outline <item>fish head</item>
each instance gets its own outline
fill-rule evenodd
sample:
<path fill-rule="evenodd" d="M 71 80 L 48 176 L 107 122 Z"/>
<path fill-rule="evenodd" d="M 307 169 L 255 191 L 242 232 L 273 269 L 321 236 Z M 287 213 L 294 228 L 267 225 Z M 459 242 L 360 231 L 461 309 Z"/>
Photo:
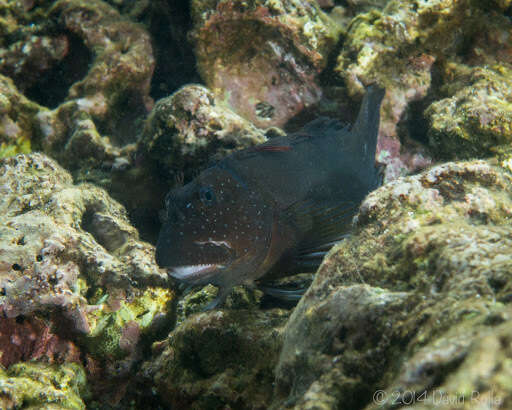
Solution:
<path fill-rule="evenodd" d="M 160 232 L 156 248 L 156 260 L 159 265 L 168 269 L 170 276 L 191 284 L 211 283 L 225 286 L 226 281 L 236 281 L 235 275 L 239 272 L 250 272 L 264 256 L 269 245 L 272 226 L 272 209 L 260 196 L 257 190 L 253 190 L 230 170 L 215 166 L 204 171 L 194 180 L 182 187 L 171 191 L 166 198 L 166 217 Z"/>

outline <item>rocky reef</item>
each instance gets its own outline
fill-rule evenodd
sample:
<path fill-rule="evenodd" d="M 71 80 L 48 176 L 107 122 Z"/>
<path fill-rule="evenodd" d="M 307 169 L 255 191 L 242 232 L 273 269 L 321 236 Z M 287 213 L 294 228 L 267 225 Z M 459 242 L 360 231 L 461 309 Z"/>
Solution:
<path fill-rule="evenodd" d="M 11 79 L 0 74 L 0 158 L 14 155 L 20 153 L 28 153 L 31 149 L 31 142 L 34 129 L 37 127 L 35 116 L 38 112 L 40 108 L 37 104 L 29 100 L 18 91 Z"/>
<path fill-rule="evenodd" d="M 59 364 L 87 360 L 107 375 L 123 362 L 124 371 L 115 370 L 116 377 L 125 375 L 140 353 L 140 339 L 149 332 L 157 332 L 170 324 L 169 314 L 173 293 L 168 287 L 166 274 L 154 264 L 154 247 L 138 239 L 138 233 L 129 223 L 124 208 L 100 188 L 87 184 L 73 185 L 70 174 L 49 158 L 39 153 L 5 158 L 0 163 L 0 290 L 0 310 L 2 314 L 2 365 L 11 367 L 20 361 L 31 360 Z"/>
<path fill-rule="evenodd" d="M 440 157 L 470 158 L 484 154 L 488 156 L 493 154 L 497 147 L 510 145 L 512 136 L 512 72 L 510 67 L 502 66 L 493 66 L 489 68 L 461 66 L 456 64 L 451 64 L 446 67 L 447 80 L 444 91 L 449 97 L 436 101 L 429 106 L 425 113 L 431 124 L 427 133 L 430 145 Z"/>
<path fill-rule="evenodd" d="M 238 149 L 246 148 L 264 142 L 268 139 L 263 132 L 248 121 L 231 110 L 215 97 L 213 93 L 205 87 L 200 85 L 188 85 L 175 92 L 172 96 L 159 100 L 149 117 L 139 147 L 139 151 L 158 171 L 170 186 L 178 174 L 187 171 L 201 169 L 214 159 L 219 159 Z"/>
<path fill-rule="evenodd" d="M 165 342 L 154 346 L 161 351 L 153 361 L 148 361 L 143 368 L 143 375 L 153 383 L 165 403 L 172 407 L 184 407 L 192 409 L 235 407 L 262 409 L 267 407 L 272 398 L 274 378 L 273 370 L 278 357 L 282 342 L 281 329 L 289 315 L 285 310 L 274 309 L 262 311 L 255 309 L 245 309 L 196 314 L 172 331 Z"/>
<path fill-rule="evenodd" d="M 129 20 L 103 1 L 64 0 L 55 2 L 1 2 L 0 12 L 5 18 L 0 19 L 0 32 L 5 33 L 2 39 L 0 53 L 0 74 L 10 78 L 1 77 L 3 102 L 0 111 L 2 118 L 0 128 L 4 131 L 0 137 L 0 156 L 22 152 L 26 153 L 31 149 L 42 150 L 56 159 L 71 172 L 78 181 L 89 181 L 104 187 L 114 185 L 120 170 L 128 169 L 135 151 L 135 143 L 143 126 L 143 120 L 154 104 L 149 92 L 155 63 L 149 34 L 143 27 Z M 134 178 L 130 175 L 118 183 L 123 186 Z M 121 198 L 122 189 L 112 189 Z"/>
<path fill-rule="evenodd" d="M 192 1 L 191 12 L 194 25 L 193 34 L 199 72 L 205 82 L 221 99 L 226 101 L 236 112 L 250 120 L 259 127 L 282 126 L 293 116 L 306 107 L 319 101 L 322 94 L 318 76 L 327 63 L 328 54 L 336 44 L 340 29 L 328 15 L 324 14 L 316 3 L 300 0 L 256 1 L 249 3 L 237 0 L 221 0 L 212 2 Z"/>
<path fill-rule="evenodd" d="M 311 287 L 294 311 L 285 329 L 284 343 L 277 369 L 278 393 L 295 403 L 295 408 L 308 408 L 314 403 L 330 408 L 346 402 L 349 408 L 393 408 L 397 405 L 435 406 L 440 399 L 458 400 L 469 405 L 496 399 L 503 408 L 508 408 L 512 399 L 509 381 L 512 375 L 508 367 L 499 365 L 501 358 L 508 356 L 511 327 L 509 301 L 512 282 L 509 274 L 512 230 L 509 221 L 512 210 L 512 176 L 490 162 L 474 161 L 443 164 L 416 176 L 398 179 L 370 194 L 363 203 L 358 217 L 356 234 L 333 249 L 320 268 Z M 483 356 L 484 345 L 494 346 Z"/>
<path fill-rule="evenodd" d="M 386 87 L 387 91 L 382 117 L 381 134 L 379 138 L 379 160 L 387 164 L 386 181 L 402 174 L 423 168 L 431 162 L 432 157 L 456 158 L 459 152 L 458 147 L 444 147 L 445 151 L 426 152 L 415 144 L 413 140 L 444 139 L 439 134 L 435 138 L 429 127 L 429 121 L 441 107 L 432 108 L 432 113 L 425 116 L 423 112 L 431 103 L 455 95 L 455 89 L 451 88 L 447 95 L 442 92 L 454 82 L 470 86 L 468 73 L 466 77 L 461 73 L 470 71 L 475 64 L 510 64 L 510 48 L 505 39 L 510 37 L 510 20 L 500 12 L 506 9 L 506 4 L 488 8 L 484 5 L 470 1 L 412 1 L 390 0 L 382 10 L 373 10 L 358 15 L 351 20 L 342 50 L 337 59 L 335 70 L 345 81 L 349 94 L 361 94 L 366 84 L 376 81 Z M 503 69 L 496 67 L 480 78 L 483 87 Z M 479 111 L 481 103 L 476 99 L 466 105 L 467 109 Z M 460 111 L 446 115 L 456 121 L 464 114 Z M 472 155 L 486 155 L 485 151 L 475 147 Z M 500 86 L 506 95 L 506 86 Z M 459 70 L 454 70 L 455 65 L 459 66 Z M 448 127 L 444 126 L 443 136 Z"/>
<path fill-rule="evenodd" d="M 89 393 L 84 369 L 80 365 L 73 363 L 68 363 L 58 366 L 39 363 L 19 363 L 10 367 L 8 371 L 0 369 L 0 404 L 2 409 L 9 410 L 24 408 L 39 408 L 66 409 L 81 410 L 86 408 L 83 398 L 87 398 Z"/>
<path fill-rule="evenodd" d="M 368 409 L 404 407 L 454 409 L 512 407 L 511 343 L 512 259 L 512 1 L 479 2 L 471 0 L 256 0 L 249 2 L 234 0 L 94 0 L 0 1 L 0 363 L 0 408 L 137 409 L 141 408 Z M 256 288 L 236 286 L 222 309 L 202 311 L 218 292 L 213 285 L 185 290 L 154 263 L 154 244 L 160 225 L 158 217 L 167 190 L 188 181 L 214 160 L 295 130 L 321 114 L 352 122 L 366 87 L 373 82 L 386 87 L 376 160 L 383 165 L 384 185 L 366 198 L 357 214 L 351 236 L 331 249 L 298 305 L 272 300 Z M 280 279 L 281 283 L 302 284 L 306 276 Z"/>

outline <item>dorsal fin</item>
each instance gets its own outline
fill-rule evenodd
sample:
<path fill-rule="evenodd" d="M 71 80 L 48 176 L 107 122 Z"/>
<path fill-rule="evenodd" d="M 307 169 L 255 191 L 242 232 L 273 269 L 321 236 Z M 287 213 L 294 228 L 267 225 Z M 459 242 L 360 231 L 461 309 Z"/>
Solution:
<path fill-rule="evenodd" d="M 312 137 L 322 137 L 328 135 L 332 135 L 333 133 L 337 135 L 343 132 L 348 133 L 350 128 L 349 124 L 343 123 L 336 119 L 331 118 L 327 117 L 320 117 L 308 123 L 299 131 L 295 134 L 303 134 L 308 135 Z"/>
<path fill-rule="evenodd" d="M 358 116 L 351 130 L 350 135 L 346 140 L 347 148 L 365 164 L 373 168 L 375 159 L 376 145 L 379 128 L 380 112 L 381 102 L 385 93 L 385 89 L 381 88 L 376 85 L 372 85 L 367 88 L 367 91 L 362 101 Z"/>

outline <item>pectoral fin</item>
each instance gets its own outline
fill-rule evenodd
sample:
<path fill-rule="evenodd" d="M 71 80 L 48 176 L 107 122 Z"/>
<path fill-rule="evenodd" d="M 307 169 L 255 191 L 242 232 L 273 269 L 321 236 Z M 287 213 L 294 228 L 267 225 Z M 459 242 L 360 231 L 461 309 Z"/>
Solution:
<path fill-rule="evenodd" d="M 326 254 L 333 245 L 347 237 L 351 229 L 353 216 L 355 215 L 359 206 L 352 202 L 324 202 L 318 201 L 323 205 L 318 205 L 313 201 L 308 201 L 295 204 L 286 210 L 286 218 L 288 222 L 294 226 L 299 233 L 301 239 L 297 244 L 296 251 L 293 258 L 294 270 L 307 271 L 314 271 L 320 264 Z"/>

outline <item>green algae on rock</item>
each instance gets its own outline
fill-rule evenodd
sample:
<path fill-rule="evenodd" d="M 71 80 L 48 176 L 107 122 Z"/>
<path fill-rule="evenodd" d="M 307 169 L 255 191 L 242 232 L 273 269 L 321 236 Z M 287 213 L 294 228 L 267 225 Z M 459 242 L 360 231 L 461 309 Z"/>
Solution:
<path fill-rule="evenodd" d="M 50 365 L 45 363 L 31 362 L 29 363 L 21 363 L 10 366 L 7 370 L 0 369 L 0 407 L 5 410 L 11 410 L 25 408 L 66 409 L 81 410 L 86 408 L 84 401 L 89 395 L 85 372 L 81 365 L 74 363 L 68 363 L 60 365 Z"/>
<path fill-rule="evenodd" d="M 413 85 L 406 88 L 409 99 L 417 94 L 424 94 L 430 83 L 430 68 L 437 57 L 448 57 L 459 51 L 463 44 L 463 38 L 476 32 L 486 19 L 482 11 L 469 0 L 457 1 L 448 0 L 444 1 L 423 1 L 417 0 L 411 1 L 391 0 L 381 12 L 373 11 L 357 16 L 353 21 L 347 35 L 347 40 L 342 52 L 338 58 L 338 65 L 336 69 L 346 81 L 351 94 L 360 93 L 364 85 L 376 80 L 388 89 L 395 87 L 404 82 Z M 426 53 L 420 60 L 416 60 L 422 53 Z M 415 79 L 420 73 L 422 78 Z"/>
<path fill-rule="evenodd" d="M 371 193 L 361 206 L 355 234 L 334 248 L 321 266 L 312 285 L 293 313 L 285 329 L 283 348 L 277 370 L 277 404 L 289 398 L 298 410 L 308 408 L 313 404 L 331 408 L 359 397 L 353 406 L 372 408 L 372 394 L 380 388 L 390 395 L 408 390 L 431 397 L 437 391 L 445 391 L 452 395 L 478 390 L 483 397 L 492 390 L 504 404 L 512 401 L 512 391 L 508 366 L 498 366 L 499 360 L 508 354 L 508 344 L 500 344 L 500 338 L 512 338 L 512 323 L 510 314 L 512 254 L 512 176 L 502 168 L 484 161 L 442 164 L 418 175 L 396 180 Z M 490 356 L 494 365 L 486 366 L 481 356 L 482 348 L 488 340 L 495 347 Z M 387 402 L 385 408 L 392 408 L 397 402 Z"/>
<path fill-rule="evenodd" d="M 157 346 L 164 349 L 158 356 L 144 364 L 142 372 L 156 388 L 157 392 L 166 404 L 178 408 L 198 409 L 211 408 L 245 408 L 262 409 L 267 408 L 272 397 L 273 371 L 282 342 L 280 330 L 289 315 L 287 311 L 276 309 L 266 311 L 249 310 L 215 311 L 193 315 L 171 332 L 163 345 L 160 341 Z"/>
<path fill-rule="evenodd" d="M 390 0 L 382 11 L 373 10 L 355 17 L 350 24 L 335 70 L 345 82 L 350 95 L 361 94 L 365 85 L 375 81 L 387 89 L 386 99 L 383 103 L 381 134 L 379 138 L 379 161 L 387 164 L 386 180 L 390 180 L 401 174 L 416 170 L 429 164 L 428 158 L 408 142 L 409 137 L 427 140 L 427 122 L 422 112 L 433 100 L 447 96 L 438 93 L 439 80 L 432 84 L 432 75 L 440 71 L 446 70 L 444 66 L 454 61 L 470 64 L 510 64 L 510 48 L 508 39 L 512 33 L 509 19 L 498 12 L 490 12 L 483 3 L 468 0 L 456 1 L 451 0 L 413 1 Z M 407 125 L 396 128 L 400 122 Z"/>
<path fill-rule="evenodd" d="M 172 291 L 159 287 L 167 284 L 167 275 L 154 263 L 154 251 L 152 246 L 139 240 L 136 230 L 129 224 L 124 208 L 112 199 L 101 189 L 88 184 L 73 185 L 71 176 L 53 161 L 40 153 L 6 158 L 0 162 L 0 211 L 0 281 L 2 292 L 0 303 L 2 313 L 8 318 L 39 315 L 43 312 L 50 315 L 50 323 L 57 327 L 65 323 L 69 332 L 83 334 L 85 339 L 98 340 L 99 322 L 106 317 L 115 317 L 109 334 L 116 333 L 118 342 L 117 350 L 123 350 L 128 354 L 134 351 L 138 336 L 151 329 L 158 317 L 169 313 L 168 303 L 172 297 Z M 112 296 L 102 301 L 91 297 L 99 292 Z M 101 355 L 102 350 L 95 351 L 91 348 L 91 353 Z"/>
<path fill-rule="evenodd" d="M 196 313 L 203 312 L 209 303 L 213 302 L 218 295 L 219 289 L 213 285 L 209 284 L 196 291 L 193 291 L 185 295 L 177 302 L 176 311 L 176 327 L 183 322 L 190 316 Z M 230 294 L 226 299 L 225 308 L 238 310 L 243 309 L 254 309 L 261 301 L 263 294 L 261 290 L 248 288 L 243 286 L 235 286 Z"/>
<path fill-rule="evenodd" d="M 137 231 L 129 224 L 125 209 L 109 197 L 105 191 L 89 184 L 73 185 L 71 175 L 45 155 L 35 153 L 7 158 L 0 161 L 0 309 L 7 319 L 24 318 L 29 321 L 42 316 L 46 318 L 46 329 L 31 332 L 43 338 L 40 345 L 19 354 L 21 359 L 53 355 L 44 344 L 49 341 L 53 330 L 60 331 L 77 343 L 82 353 L 94 356 L 102 365 L 114 367 L 117 360 L 126 359 L 125 367 L 129 370 L 138 353 L 138 342 L 141 337 L 166 328 L 173 292 L 168 288 L 166 273 L 154 263 L 154 247 L 139 240 Z M 15 337 L 23 330 L 11 325 L 2 329 Z M 63 355 L 73 347 L 66 348 L 65 340 L 55 339 L 55 343 L 62 343 Z"/>
<path fill-rule="evenodd" d="M 15 86 L 12 80 L 0 74 L 0 158 L 6 157 L 22 153 L 29 153 L 31 150 L 31 144 L 34 131 L 37 127 L 36 114 L 43 108 L 32 102 L 22 95 Z"/>
<path fill-rule="evenodd" d="M 472 68 L 464 65 L 452 64 L 447 64 L 445 68 L 446 85 L 440 89 L 450 96 L 437 101 L 428 107 L 425 113 L 430 122 L 428 133 L 430 145 L 440 158 L 456 158 L 463 159 L 475 157 L 490 156 L 501 145 L 509 145 L 512 141 L 512 69 L 505 66 L 494 66 L 486 68 Z"/>
<path fill-rule="evenodd" d="M 396 376 L 382 392 L 383 401 L 367 406 L 367 410 L 392 409 L 400 402 L 413 403 L 413 409 L 434 409 L 510 408 L 512 402 L 510 357 L 511 349 L 509 341 L 512 336 L 512 309 L 499 303 L 490 303 L 473 298 L 461 303 L 450 301 L 459 315 L 450 317 L 453 321 L 448 329 L 426 344 L 419 342 L 418 347 L 399 368 Z M 436 306 L 430 314 L 435 315 Z"/>
<path fill-rule="evenodd" d="M 133 360 L 140 352 L 136 350 L 140 339 L 146 334 L 159 329 L 153 329 L 155 321 L 159 315 L 163 315 L 170 310 L 170 306 L 173 296 L 173 292 L 167 289 L 150 287 L 141 292 L 135 292 L 129 297 L 118 292 L 104 295 L 104 301 L 102 301 L 103 296 L 98 299 L 98 309 L 94 310 L 88 317 L 91 322 L 91 331 L 85 340 L 88 350 L 92 355 L 100 360 L 107 358 L 122 359 L 128 358 Z"/>
<path fill-rule="evenodd" d="M 210 90 L 200 85 L 187 85 L 169 97 L 159 100 L 148 118 L 143 137 L 139 144 L 139 151 L 147 155 L 167 181 L 172 184 L 174 176 L 184 171 L 185 165 L 187 169 L 203 167 L 214 158 L 219 159 L 225 156 L 237 148 L 244 148 L 265 142 L 267 138 L 262 131 L 220 103 Z"/>
<path fill-rule="evenodd" d="M 236 0 L 201 1 L 192 1 L 193 35 L 199 72 L 208 87 L 220 98 L 226 101 L 233 110 L 260 127 L 283 126 L 287 120 L 304 108 L 319 101 L 321 94 L 318 78 L 319 71 L 327 65 L 327 55 L 336 43 L 340 29 L 319 7 L 315 1 L 292 0 L 258 0 L 251 2 Z"/>

